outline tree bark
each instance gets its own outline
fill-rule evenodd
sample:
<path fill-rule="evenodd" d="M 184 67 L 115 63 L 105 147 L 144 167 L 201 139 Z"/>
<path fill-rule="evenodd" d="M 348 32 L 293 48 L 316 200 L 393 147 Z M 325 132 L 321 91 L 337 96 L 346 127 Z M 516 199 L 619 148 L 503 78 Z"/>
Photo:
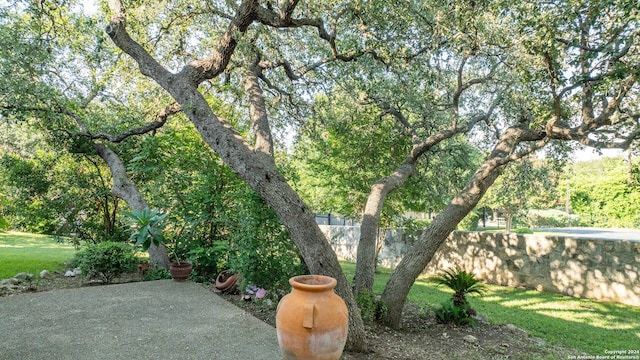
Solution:
<path fill-rule="evenodd" d="M 273 140 L 269 124 L 268 116 L 262 89 L 259 82 L 258 76 L 259 68 L 255 65 L 250 67 L 245 73 L 245 91 L 248 97 L 249 109 L 249 113 L 252 124 L 252 130 L 255 136 L 255 149 L 273 157 L 274 153 L 273 146 Z"/>
<path fill-rule="evenodd" d="M 148 206 L 143 196 L 127 176 L 125 167 L 118 155 L 105 145 L 92 141 L 94 148 L 98 154 L 105 162 L 108 166 L 111 172 L 113 180 L 113 184 L 111 192 L 114 196 L 121 198 L 129 205 L 131 209 L 138 210 L 142 210 Z M 152 243 L 148 250 L 151 265 L 168 269 L 169 267 L 169 260 L 166 247 L 162 244 L 158 247 Z"/>
<path fill-rule="evenodd" d="M 204 140 L 220 157 L 226 163 L 262 197 L 276 213 L 289 232 L 292 239 L 300 250 L 305 262 L 312 273 L 331 276 L 337 279 L 336 292 L 343 298 L 349 310 L 350 321 L 347 348 L 357 351 L 362 351 L 366 348 L 365 341 L 364 326 L 350 286 L 341 268 L 336 255 L 315 221 L 314 215 L 307 206 L 277 170 L 271 156 L 261 151 L 254 151 L 234 129 L 215 116 L 206 101 L 196 89 L 188 85 L 169 89 L 171 94 L 182 107 L 185 114 L 192 122 Z"/>
<path fill-rule="evenodd" d="M 357 350 L 364 350 L 364 327 L 356 302 L 334 252 L 315 221 L 315 217 L 282 176 L 276 170 L 273 155 L 273 144 L 263 90 L 260 86 L 258 75 L 261 69 L 256 65 L 252 65 L 245 73 L 245 91 L 248 98 L 249 108 L 249 113 L 255 138 L 254 152 L 256 159 L 265 170 L 264 178 L 250 170 L 241 175 L 252 187 L 276 212 L 289 231 L 292 238 L 301 252 L 304 261 L 312 273 L 332 276 L 338 280 L 337 291 L 345 301 L 349 310 L 350 324 L 348 347 Z M 246 150 L 247 146 L 239 143 L 240 149 Z M 265 187 L 273 187 L 268 191 L 258 189 Z M 216 143 L 214 139 L 205 139 L 206 142 Z M 292 215 L 291 210 L 296 210 Z M 284 197 L 273 195 L 285 195 Z"/>
<path fill-rule="evenodd" d="M 510 233 L 512 230 L 512 223 L 513 215 L 511 210 L 506 210 L 505 219 L 505 231 L 506 233 Z"/>
<path fill-rule="evenodd" d="M 375 276 L 377 243 L 381 211 L 387 195 L 392 191 L 400 187 L 415 171 L 415 162 L 407 160 L 402 166 L 397 169 L 394 173 L 379 180 L 373 185 L 367 201 L 361 223 L 361 232 L 357 250 L 357 256 L 356 269 L 354 281 L 354 293 L 356 296 L 362 291 L 373 292 L 374 275 Z"/>
<path fill-rule="evenodd" d="M 372 292 L 375 274 L 376 260 L 376 245 L 381 212 L 387 195 L 391 192 L 399 188 L 415 173 L 417 161 L 432 148 L 443 141 L 451 138 L 457 134 L 470 130 L 473 125 L 484 117 L 478 117 L 464 127 L 457 127 L 453 124 L 451 128 L 440 131 L 421 142 L 416 142 L 404 163 L 400 166 L 390 175 L 382 178 L 374 184 L 366 203 L 361 225 L 361 233 L 357 250 L 356 272 L 354 282 L 354 291 L 356 295 L 363 290 Z M 385 104 L 383 109 L 391 114 L 404 126 L 409 127 L 408 122 L 400 111 Z"/>
<path fill-rule="evenodd" d="M 119 0 L 110 0 L 109 5 L 114 13 L 111 23 L 107 27 L 106 31 L 117 46 L 137 62 L 141 72 L 150 77 L 168 92 L 182 108 L 184 113 L 195 126 L 203 139 L 219 156 L 227 164 L 260 195 L 275 212 L 288 230 L 293 240 L 299 248 L 306 263 L 312 273 L 326 275 L 336 278 L 337 282 L 336 291 L 344 300 L 349 310 L 350 321 L 347 348 L 356 351 L 362 351 L 366 349 L 364 326 L 352 292 L 339 263 L 336 255 L 316 223 L 314 216 L 298 195 L 277 170 L 272 156 L 261 150 L 254 150 L 232 126 L 214 114 L 211 108 L 198 89 L 199 83 L 206 79 L 215 77 L 226 67 L 236 45 L 234 37 L 237 32 L 244 32 L 254 19 L 256 9 L 259 5 L 257 1 L 244 1 L 238 9 L 237 13 L 213 55 L 203 61 L 194 61 L 177 74 L 171 73 L 164 68 L 139 44 L 132 39 L 126 31 L 124 8 Z"/>

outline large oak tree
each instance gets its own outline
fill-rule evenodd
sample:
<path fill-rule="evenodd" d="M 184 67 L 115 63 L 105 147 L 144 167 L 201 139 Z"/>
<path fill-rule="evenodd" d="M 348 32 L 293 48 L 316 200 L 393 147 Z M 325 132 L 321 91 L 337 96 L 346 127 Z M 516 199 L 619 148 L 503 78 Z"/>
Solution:
<path fill-rule="evenodd" d="M 374 183 L 364 210 L 362 236 L 359 252 L 356 289 L 371 288 L 375 256 L 375 238 L 381 209 L 388 194 L 403 185 L 425 162 L 419 160 L 460 137 L 479 143 L 487 152 L 486 159 L 434 220 L 394 271 L 381 298 L 388 305 L 387 323 L 398 328 L 406 296 L 412 284 L 457 224 L 474 208 L 508 163 L 549 145 L 573 142 L 602 147 L 628 147 L 638 133 L 637 85 L 638 67 L 638 11 L 634 1 L 562 1 L 551 3 L 500 1 L 441 2 L 347 1 L 215 1 L 204 4 L 109 0 L 105 28 L 114 45 L 128 56 L 106 58 L 96 73 L 108 68 L 109 61 L 136 70 L 156 83 L 137 88 L 140 98 L 170 96 L 195 127 L 204 141 L 276 211 L 312 272 L 332 276 L 338 280 L 337 292 L 345 299 L 350 311 L 349 348 L 364 349 L 364 329 L 351 289 L 332 250 L 316 224 L 313 213 L 279 171 L 274 156 L 274 135 L 291 116 L 305 119 L 303 103 L 312 101 L 318 92 L 343 88 L 367 95 L 362 100 L 396 121 L 400 132 L 411 139 L 411 149 L 392 171 Z M 253 138 L 247 139 L 221 115 L 219 104 L 233 102 L 246 105 L 246 120 L 253 128 Z M 130 74 L 122 70 L 120 88 L 127 86 Z M 278 107 L 277 101 L 283 99 L 288 106 Z M 156 113 L 167 105 L 160 101 Z"/>
<path fill-rule="evenodd" d="M 277 170 L 272 155 L 269 125 L 259 88 L 251 81 L 260 77 L 261 69 L 282 67 L 290 79 L 296 78 L 288 61 L 275 58 L 269 63 L 261 62 L 262 55 L 255 61 L 245 53 L 246 89 L 249 93 L 250 116 L 256 130 L 254 145 L 249 143 L 216 114 L 198 90 L 199 85 L 225 74 L 239 45 L 258 48 L 283 39 L 277 36 L 261 43 L 269 29 L 297 29 L 286 32 L 316 46 L 323 46 L 303 31 L 308 28 L 317 32 L 317 38 L 330 52 L 330 59 L 348 62 L 367 55 L 388 65 L 383 51 L 402 47 L 417 50 L 408 57 L 449 54 L 445 64 L 457 64 L 449 104 L 449 125 L 417 141 L 405 165 L 373 189 L 371 217 L 375 223 L 378 204 L 384 202 L 384 194 L 411 175 L 414 160 L 436 143 L 461 132 L 468 132 L 477 122 L 487 124 L 484 133 L 496 136 L 490 153 L 468 183 L 438 215 L 391 277 L 382 297 L 389 310 L 387 323 L 399 327 L 402 308 L 410 287 L 438 247 L 479 201 L 507 163 L 543 147 L 553 141 L 579 141 L 587 145 L 627 146 L 637 132 L 637 113 L 627 99 L 634 96 L 637 72 L 637 11 L 630 2 L 562 2 L 545 6 L 529 3 L 521 5 L 487 2 L 456 7 L 453 18 L 443 18 L 443 14 L 425 6 L 402 8 L 421 22 L 408 22 L 407 32 L 422 26 L 434 30 L 405 44 L 370 30 L 374 22 L 394 14 L 381 11 L 394 5 L 336 4 L 323 19 L 314 7 L 294 1 L 268 2 L 248 1 L 212 12 L 228 20 L 227 26 L 214 41 L 212 49 L 172 72 L 159 62 L 147 48 L 129 34 L 126 23 L 127 14 L 121 1 L 109 1 L 112 15 L 107 31 L 116 45 L 136 61 L 142 73 L 154 80 L 178 102 L 208 144 L 275 209 L 296 242 L 312 272 L 330 275 L 338 279 L 338 290 L 352 310 L 351 346 L 362 343 L 361 325 L 353 297 L 335 256 L 315 224 L 312 213 Z M 498 83 L 482 90 L 491 95 L 478 115 L 462 108 L 461 96 L 475 84 L 483 84 L 499 77 Z M 454 35 L 471 39 L 448 47 L 452 40 L 445 35 L 442 39 L 428 36 L 436 33 L 442 19 Z M 474 77 L 467 76 L 464 70 L 469 58 L 473 60 Z M 338 40 L 352 40 L 348 56 Z M 293 56 L 294 51 L 273 51 L 274 56 Z M 340 27 L 349 18 L 360 20 L 350 27 Z M 361 256 L 362 263 L 370 262 L 372 251 Z M 614 134 L 618 137 L 596 138 L 591 134 Z M 376 41 L 372 44 L 366 41 L 370 34 Z M 185 42 L 198 42 L 197 38 L 186 38 Z M 251 25 L 261 31 L 252 32 Z"/>

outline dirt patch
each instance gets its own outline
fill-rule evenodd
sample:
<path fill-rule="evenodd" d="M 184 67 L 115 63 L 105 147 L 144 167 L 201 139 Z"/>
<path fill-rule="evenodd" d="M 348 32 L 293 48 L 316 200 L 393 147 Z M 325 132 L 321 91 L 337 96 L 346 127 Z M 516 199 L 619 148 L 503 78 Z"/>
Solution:
<path fill-rule="evenodd" d="M 523 330 L 511 325 L 496 325 L 481 321 L 475 327 L 438 324 L 433 312 L 424 310 L 413 304 L 408 304 L 403 313 L 402 330 L 397 331 L 376 323 L 365 324 L 368 349 L 368 353 L 343 353 L 342 360 L 399 359 L 415 360 L 420 359 L 440 360 L 463 359 L 485 360 L 510 359 L 532 360 L 539 359 L 567 359 L 569 355 L 580 354 L 575 350 L 556 347 L 547 345 L 544 340 L 530 336 Z M 275 303 L 261 300 L 255 301 L 246 301 L 239 295 L 220 294 L 214 287 L 209 288 L 228 301 L 275 327 Z"/>
<path fill-rule="evenodd" d="M 522 360 L 551 359 L 566 359 L 571 355 L 581 355 L 576 350 L 566 349 L 548 345 L 543 340 L 530 336 L 525 331 L 510 325 L 496 325 L 481 321 L 475 327 L 438 324 L 432 311 L 426 311 L 413 304 L 408 304 L 403 312 L 402 330 L 397 331 L 376 323 L 369 323 L 365 325 L 368 353 L 343 353 L 342 360 L 399 359 L 415 360 L 419 359 L 442 360 L 460 359 L 483 360 L 518 359 Z M 270 301 L 260 300 L 245 301 L 240 295 L 221 294 L 212 286 L 208 286 L 212 292 L 239 307 L 275 328 L 276 303 Z M 100 285 L 99 281 L 85 279 L 81 277 L 66 277 L 61 274 L 56 274 L 50 279 L 39 280 L 30 289 L 26 288 L 22 291 L 46 291 Z M 139 274 L 133 273 L 115 279 L 113 283 L 123 283 L 143 280 Z M 0 296 L 11 295 L 0 293 Z"/>
<path fill-rule="evenodd" d="M 23 281 L 18 285 L 19 289 L 9 290 L 0 288 L 0 296 L 9 296 L 27 292 L 35 292 L 48 291 L 62 289 L 77 288 L 87 286 L 93 286 L 106 285 L 103 281 L 93 278 L 87 278 L 83 276 L 66 276 L 61 272 L 56 272 L 51 274 L 50 278 L 43 279 L 37 278 L 30 281 Z M 125 274 L 113 280 L 110 284 L 126 283 L 131 282 L 142 281 L 142 276 L 137 273 L 128 273 L 130 274 Z"/>

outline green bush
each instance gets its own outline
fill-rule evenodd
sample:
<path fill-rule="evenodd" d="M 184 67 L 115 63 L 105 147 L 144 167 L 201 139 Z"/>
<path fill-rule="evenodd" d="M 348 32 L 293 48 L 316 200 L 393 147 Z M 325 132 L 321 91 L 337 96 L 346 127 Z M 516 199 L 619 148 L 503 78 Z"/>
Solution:
<path fill-rule="evenodd" d="M 170 273 L 168 269 L 163 268 L 155 266 L 154 267 L 150 267 L 146 272 L 143 279 L 145 281 L 150 281 L 166 279 L 170 279 L 172 278 Z"/>
<path fill-rule="evenodd" d="M 238 227 L 231 235 L 231 250 L 229 258 L 229 264 L 232 269 L 242 275 L 243 284 L 239 285 L 241 289 L 248 285 L 254 284 L 268 290 L 287 290 L 291 287 L 288 282 L 290 277 L 307 273 L 301 258 L 299 251 L 291 239 L 288 232 L 271 209 L 255 193 L 251 192 L 245 196 L 245 203 L 239 212 Z"/>
<path fill-rule="evenodd" d="M 8 230 L 10 226 L 9 227 L 9 223 L 1 214 L 0 217 L 0 230 Z"/>
<path fill-rule="evenodd" d="M 134 209 L 130 212 L 123 212 L 128 218 L 128 223 L 131 228 L 130 240 L 135 240 L 135 246 L 141 246 L 142 251 L 147 251 L 151 245 L 159 246 L 166 241 L 165 240 L 163 234 L 163 230 L 167 223 L 164 221 L 169 214 L 162 213 L 157 209 L 150 210 L 148 206 L 143 209 L 139 210 Z"/>
<path fill-rule="evenodd" d="M 458 230 L 475 231 L 478 227 L 478 223 L 482 215 L 481 211 L 476 210 L 472 210 L 458 225 Z"/>
<path fill-rule="evenodd" d="M 75 264 L 79 267 L 83 274 L 90 276 L 100 276 L 106 283 L 110 283 L 113 279 L 125 273 L 134 272 L 139 262 L 135 255 L 135 249 L 130 245 L 126 243 L 110 242 L 104 242 L 99 244 L 91 244 L 76 254 L 75 259 L 70 263 Z"/>
<path fill-rule="evenodd" d="M 517 228 L 519 229 L 515 229 L 513 232 L 517 234 L 533 234 L 533 231 L 531 229 L 527 228 Z"/>
<path fill-rule="evenodd" d="M 226 242 L 220 241 L 214 241 L 212 246 L 201 246 L 197 243 L 195 243 L 196 247 L 191 248 L 187 253 L 189 256 L 189 260 L 192 264 L 193 268 L 192 269 L 191 280 L 198 282 L 208 282 L 218 274 L 222 270 L 226 267 L 226 258 L 228 255 L 230 248 Z"/>
<path fill-rule="evenodd" d="M 78 257 L 79 252 L 78 252 L 71 258 L 63 263 L 64 267 L 68 269 L 72 269 L 79 268 L 79 265 L 80 261 Z"/>
<path fill-rule="evenodd" d="M 386 306 L 373 292 L 367 291 L 360 291 L 356 297 L 356 302 L 361 312 L 361 316 L 364 322 L 368 322 L 376 320 L 382 319 L 385 314 L 387 310 Z"/>
<path fill-rule="evenodd" d="M 395 227 L 403 228 L 405 233 L 408 234 L 414 235 L 421 231 L 425 229 L 429 226 L 431 221 L 429 220 L 417 219 L 405 218 L 398 221 L 394 221 L 390 224 Z"/>
<path fill-rule="evenodd" d="M 459 305 L 455 305 L 453 299 L 449 299 L 449 300 L 442 303 L 440 308 L 435 310 L 435 314 L 438 322 L 443 324 L 452 323 L 459 325 L 474 325 L 477 323 L 473 315 L 475 315 L 475 311 L 467 304 Z"/>
<path fill-rule="evenodd" d="M 580 223 L 580 217 L 572 214 L 568 214 L 563 211 L 552 209 L 545 210 L 530 210 L 526 211 L 526 215 L 523 221 L 528 227 L 556 227 L 575 226 Z"/>
<path fill-rule="evenodd" d="M 453 297 L 446 302 L 442 303 L 442 307 L 435 312 L 439 322 L 448 323 L 452 322 L 459 325 L 468 324 L 475 324 L 475 319 L 472 317 L 477 314 L 474 309 L 469 305 L 466 295 L 471 294 L 475 294 L 482 295 L 487 287 L 477 279 L 473 273 L 467 272 L 459 268 L 444 270 L 444 271 L 430 279 L 440 285 L 448 286 L 454 292 Z"/>

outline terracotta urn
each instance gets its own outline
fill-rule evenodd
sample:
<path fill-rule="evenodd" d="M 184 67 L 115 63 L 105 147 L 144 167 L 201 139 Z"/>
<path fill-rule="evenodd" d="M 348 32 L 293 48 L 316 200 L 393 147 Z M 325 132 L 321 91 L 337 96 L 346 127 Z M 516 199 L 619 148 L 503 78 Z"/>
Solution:
<path fill-rule="evenodd" d="M 192 269 L 192 264 L 189 262 L 171 262 L 169 270 L 174 281 L 186 281 L 189 277 L 191 273 Z"/>
<path fill-rule="evenodd" d="M 343 300 L 333 290 L 338 282 L 332 277 L 317 275 L 304 275 L 291 278 L 289 282 L 292 286 L 292 291 L 281 299 L 277 307 L 276 322 L 277 336 L 281 351 L 284 359 L 319 359 L 326 360 L 339 359 L 343 351 L 346 342 L 348 330 L 348 310 Z"/>

